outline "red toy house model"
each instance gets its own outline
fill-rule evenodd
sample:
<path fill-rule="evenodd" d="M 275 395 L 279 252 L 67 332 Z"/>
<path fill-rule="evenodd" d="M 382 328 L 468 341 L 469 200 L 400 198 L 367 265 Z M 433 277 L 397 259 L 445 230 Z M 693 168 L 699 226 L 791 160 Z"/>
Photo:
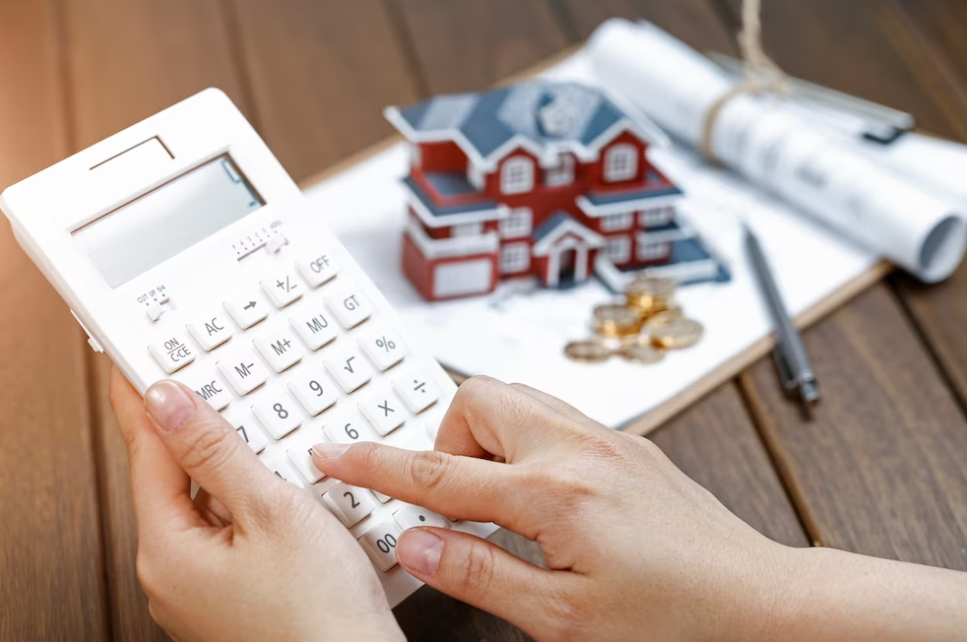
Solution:
<path fill-rule="evenodd" d="M 491 293 L 501 278 L 536 275 L 545 286 L 558 287 L 585 281 L 604 260 L 620 270 L 669 262 L 674 242 L 690 234 L 675 222 L 675 206 L 683 193 L 646 159 L 647 139 L 631 119 L 597 90 L 573 83 L 558 84 L 531 82 L 483 93 L 441 96 L 409 108 L 388 108 L 386 116 L 412 143 L 411 172 L 404 180 L 410 208 L 403 243 L 403 267 L 406 275 L 428 301 Z"/>

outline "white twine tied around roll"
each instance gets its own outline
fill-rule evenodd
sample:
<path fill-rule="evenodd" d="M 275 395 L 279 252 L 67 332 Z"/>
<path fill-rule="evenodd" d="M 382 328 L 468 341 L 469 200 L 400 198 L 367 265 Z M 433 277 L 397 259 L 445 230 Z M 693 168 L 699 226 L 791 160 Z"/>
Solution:
<path fill-rule="evenodd" d="M 715 126 L 719 116 L 726 104 L 738 95 L 753 94 L 757 95 L 770 94 L 784 96 L 789 92 L 788 78 L 781 68 L 764 53 L 761 38 L 761 0 L 744 0 L 742 7 L 742 29 L 738 35 L 738 42 L 745 65 L 746 81 L 735 86 L 714 102 L 705 117 L 702 140 L 702 150 L 706 157 L 716 160 L 712 146 Z"/>

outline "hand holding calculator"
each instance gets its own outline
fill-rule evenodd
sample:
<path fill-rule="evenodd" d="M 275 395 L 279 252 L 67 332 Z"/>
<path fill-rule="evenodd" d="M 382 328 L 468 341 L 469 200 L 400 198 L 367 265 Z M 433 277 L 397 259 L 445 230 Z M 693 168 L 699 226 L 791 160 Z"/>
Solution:
<path fill-rule="evenodd" d="M 439 423 L 456 387 L 439 365 L 406 336 L 389 304 L 320 220 L 324 213 L 308 211 L 303 195 L 250 125 L 222 92 L 208 89 L 7 189 L 0 200 L 21 245 L 65 300 L 97 351 L 105 350 L 140 393 L 159 380 L 171 377 L 187 385 L 225 417 L 271 472 L 314 495 L 355 537 L 377 569 L 391 605 L 395 605 L 421 585 L 397 565 L 395 543 L 404 529 L 425 522 L 483 536 L 495 531 L 494 525 L 451 521 L 409 504 L 325 477 L 313 464 L 310 452 L 314 443 L 375 441 L 413 450 L 431 449 Z"/>

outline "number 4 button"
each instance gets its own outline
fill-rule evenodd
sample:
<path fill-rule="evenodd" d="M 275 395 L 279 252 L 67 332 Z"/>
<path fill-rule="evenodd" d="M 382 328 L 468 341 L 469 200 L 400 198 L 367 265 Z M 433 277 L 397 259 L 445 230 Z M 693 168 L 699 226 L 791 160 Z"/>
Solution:
<path fill-rule="evenodd" d="M 430 379 L 419 372 L 414 372 L 393 382 L 394 387 L 406 404 L 410 411 L 416 414 L 421 412 L 439 400 L 441 394 L 440 390 Z"/>

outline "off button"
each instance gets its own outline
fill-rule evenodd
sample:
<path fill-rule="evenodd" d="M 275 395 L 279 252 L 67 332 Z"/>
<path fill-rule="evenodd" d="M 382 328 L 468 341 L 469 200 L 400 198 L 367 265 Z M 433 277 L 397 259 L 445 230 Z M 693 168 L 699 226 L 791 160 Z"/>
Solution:
<path fill-rule="evenodd" d="M 184 333 L 175 331 L 162 340 L 149 346 L 149 351 L 156 361 L 166 373 L 170 374 L 186 366 L 195 360 L 196 356 L 194 350 L 189 346 L 187 337 Z"/>

